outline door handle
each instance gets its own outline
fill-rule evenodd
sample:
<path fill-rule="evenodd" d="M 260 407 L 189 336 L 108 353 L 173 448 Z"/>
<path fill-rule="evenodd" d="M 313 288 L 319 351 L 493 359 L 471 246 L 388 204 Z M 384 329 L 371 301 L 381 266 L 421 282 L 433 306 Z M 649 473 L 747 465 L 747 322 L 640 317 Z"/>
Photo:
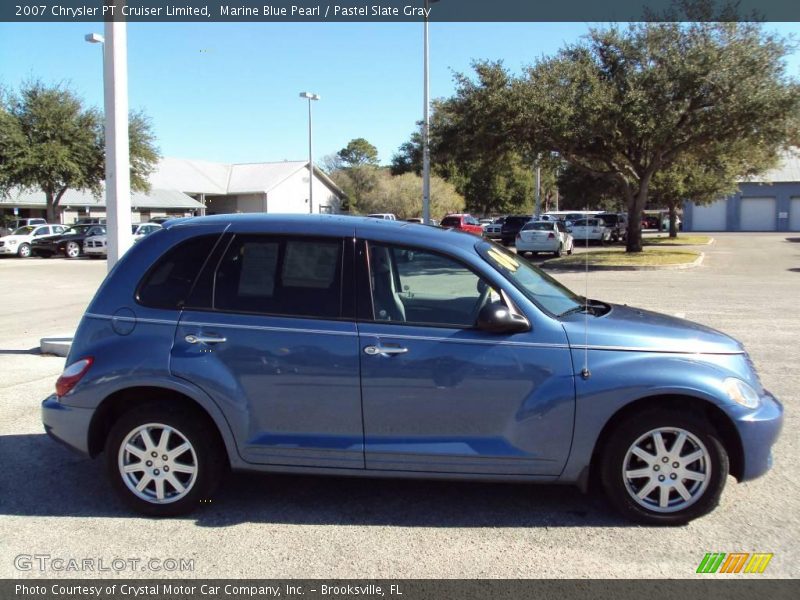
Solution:
<path fill-rule="evenodd" d="M 379 355 L 385 355 L 387 356 L 392 355 L 403 354 L 408 352 L 408 348 L 403 347 L 399 346 L 371 346 L 373 345 L 364 347 L 364 352 L 370 356 Z"/>
<path fill-rule="evenodd" d="M 208 344 L 213 344 L 222 343 L 226 342 L 226 338 L 218 336 L 205 336 L 189 334 L 184 337 L 185 341 L 190 344 L 195 344 L 199 343 Z"/>

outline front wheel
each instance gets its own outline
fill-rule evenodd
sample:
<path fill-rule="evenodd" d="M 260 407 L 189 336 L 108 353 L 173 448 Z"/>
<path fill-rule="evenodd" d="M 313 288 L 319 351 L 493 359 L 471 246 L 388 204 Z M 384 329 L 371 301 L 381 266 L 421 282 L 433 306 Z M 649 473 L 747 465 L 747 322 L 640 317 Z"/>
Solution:
<path fill-rule="evenodd" d="M 31 249 L 29 244 L 24 243 L 19 246 L 18 252 L 18 256 L 21 258 L 27 258 L 31 256 Z"/>
<path fill-rule="evenodd" d="M 76 242 L 69 242 L 65 248 L 65 253 L 66 257 L 71 258 L 75 258 L 79 257 L 81 252 L 80 245 Z"/>
<path fill-rule="evenodd" d="M 204 500 L 209 498 L 220 482 L 225 470 L 225 452 L 215 430 L 199 415 L 174 408 L 146 404 L 123 415 L 113 426 L 106 442 L 106 466 L 113 487 L 126 503 L 140 513 L 160 517 L 182 515 L 192 511 Z"/>
<path fill-rule="evenodd" d="M 710 512 L 717 506 L 730 468 L 728 456 L 713 427 L 701 417 L 675 410 L 657 409 L 634 415 L 619 424 L 607 439 L 607 444 L 602 456 L 601 479 L 609 500 L 624 515 L 638 522 L 654 525 L 681 525 Z"/>

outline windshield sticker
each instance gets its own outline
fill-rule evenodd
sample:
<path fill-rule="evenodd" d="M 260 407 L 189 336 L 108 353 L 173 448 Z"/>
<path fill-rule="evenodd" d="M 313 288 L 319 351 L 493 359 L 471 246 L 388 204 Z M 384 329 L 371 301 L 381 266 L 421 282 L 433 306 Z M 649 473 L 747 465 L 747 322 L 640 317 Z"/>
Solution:
<path fill-rule="evenodd" d="M 493 248 L 490 248 L 487 252 L 488 256 L 501 266 L 510 271 L 514 272 L 520 267 L 520 263 L 512 257 L 508 256 Z"/>

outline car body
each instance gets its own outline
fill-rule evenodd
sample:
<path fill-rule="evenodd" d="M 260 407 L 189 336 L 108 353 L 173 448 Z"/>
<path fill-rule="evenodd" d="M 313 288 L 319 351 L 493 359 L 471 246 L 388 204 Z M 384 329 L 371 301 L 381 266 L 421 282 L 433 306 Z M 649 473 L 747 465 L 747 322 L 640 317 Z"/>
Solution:
<path fill-rule="evenodd" d="M 553 253 L 556 257 L 560 257 L 562 253 L 571 254 L 574 246 L 573 239 L 565 224 L 559 221 L 539 220 L 526 223 L 515 238 L 515 247 L 518 255 L 524 255 L 528 253 L 549 252 Z"/>
<path fill-rule="evenodd" d="M 68 258 L 76 258 L 84 254 L 84 242 L 87 237 L 100 235 L 104 235 L 106 230 L 104 225 L 97 225 L 87 224 L 85 225 L 74 225 L 61 234 L 55 236 L 51 236 L 33 241 L 31 245 L 31 251 L 33 255 L 45 258 L 51 257 L 57 254 L 62 254 Z"/>
<path fill-rule="evenodd" d="M 610 233 L 610 241 L 614 242 L 625 241 L 627 238 L 628 221 L 627 214 L 623 213 L 601 213 L 595 216 L 603 221 L 606 228 Z"/>
<path fill-rule="evenodd" d="M 105 234 L 89 236 L 84 240 L 83 251 L 88 257 L 99 258 L 107 256 L 107 235 Z M 141 224 L 132 224 L 132 233 L 134 243 L 162 228 L 160 224 L 154 223 L 143 223 Z"/>
<path fill-rule="evenodd" d="M 68 228 L 62 225 L 36 224 L 38 225 L 27 225 L 17 228 L 10 234 L 0 238 L 0 256 L 5 255 L 15 255 L 25 259 L 31 255 L 31 244 L 36 240 L 63 233 Z"/>
<path fill-rule="evenodd" d="M 572 222 L 570 229 L 572 237 L 577 241 L 596 241 L 602 243 L 608 242 L 611 238 L 611 230 L 606 227 L 603 220 L 595 217 L 589 218 L 582 218 Z"/>
<path fill-rule="evenodd" d="M 483 228 L 475 218 L 471 215 L 458 213 L 459 214 L 449 214 L 444 217 L 440 224 L 441 228 L 458 230 L 481 236 L 483 235 Z"/>
<path fill-rule="evenodd" d="M 782 425 L 782 406 L 762 385 L 741 343 L 705 326 L 660 314 L 579 297 L 540 270 L 496 244 L 461 232 L 365 218 L 324 215 L 220 215 L 172 222 L 128 251 L 108 275 L 83 315 L 55 393 L 42 402 L 42 419 L 47 433 L 85 455 L 104 454 L 111 484 L 125 502 L 144 514 L 164 516 L 187 513 L 209 499 L 226 470 L 359 476 L 384 476 L 576 484 L 585 489 L 596 473 L 615 507 L 632 519 L 653 524 L 680 524 L 709 512 L 717 503 L 729 472 L 742 482 L 763 475 L 771 465 L 771 450 Z"/>
<path fill-rule="evenodd" d="M 503 245 L 511 245 L 514 241 L 517 235 L 524 225 L 533 218 L 529 215 L 509 215 L 511 216 L 506 216 L 501 227 L 501 231 L 500 238 Z"/>
<path fill-rule="evenodd" d="M 494 219 L 491 224 L 486 225 L 484 228 L 484 236 L 490 239 L 496 240 L 501 238 L 502 229 L 502 225 L 505 220 L 505 216 L 501 216 Z"/>
<path fill-rule="evenodd" d="M 29 225 L 44 225 L 48 222 L 43 218 L 23 218 L 19 219 L 10 220 L 6 225 L 0 225 L 0 236 L 8 235 L 21 227 Z"/>

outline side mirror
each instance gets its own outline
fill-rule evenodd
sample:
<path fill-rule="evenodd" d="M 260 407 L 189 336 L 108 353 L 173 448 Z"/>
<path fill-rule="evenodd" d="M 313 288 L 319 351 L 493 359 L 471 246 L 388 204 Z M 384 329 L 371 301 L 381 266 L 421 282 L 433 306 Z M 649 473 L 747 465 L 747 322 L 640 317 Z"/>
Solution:
<path fill-rule="evenodd" d="M 489 303 L 480 310 L 476 324 L 477 328 L 483 331 L 494 333 L 516 333 L 530 331 L 530 325 L 528 321 L 525 317 L 513 314 L 506 305 L 499 301 Z"/>

